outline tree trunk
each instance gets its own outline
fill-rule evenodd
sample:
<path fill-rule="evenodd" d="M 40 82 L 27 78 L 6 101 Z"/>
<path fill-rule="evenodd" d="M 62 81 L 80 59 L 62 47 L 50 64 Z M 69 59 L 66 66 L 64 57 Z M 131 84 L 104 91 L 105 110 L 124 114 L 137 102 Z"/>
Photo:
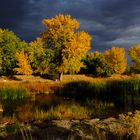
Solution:
<path fill-rule="evenodd" d="M 59 76 L 59 80 L 62 81 L 63 76 L 63 72 L 61 72 Z"/>

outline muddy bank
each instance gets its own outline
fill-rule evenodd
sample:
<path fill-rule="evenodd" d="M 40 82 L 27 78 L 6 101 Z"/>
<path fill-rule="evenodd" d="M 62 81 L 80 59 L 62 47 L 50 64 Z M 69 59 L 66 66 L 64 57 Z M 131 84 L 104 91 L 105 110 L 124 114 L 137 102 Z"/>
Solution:
<path fill-rule="evenodd" d="M 127 140 L 136 139 L 133 137 L 128 135 L 127 132 L 122 130 L 122 125 L 117 119 L 113 118 L 110 118 L 102 120 L 97 119 L 85 120 L 60 120 L 33 122 L 31 124 L 27 124 L 23 126 L 20 126 L 19 129 L 14 132 L 11 132 L 7 133 L 3 131 L 1 131 L 0 136 L 0 139 L 3 140 L 50 140 L 119 140 Z M 2 126 L 4 129 L 5 125 L 1 126 L 1 130 L 2 130 Z"/>

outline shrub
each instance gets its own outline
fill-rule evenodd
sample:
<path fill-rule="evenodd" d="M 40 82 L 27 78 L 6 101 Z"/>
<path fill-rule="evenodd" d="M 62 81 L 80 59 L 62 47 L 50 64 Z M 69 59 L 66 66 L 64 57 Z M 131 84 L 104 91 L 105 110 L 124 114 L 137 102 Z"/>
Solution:
<path fill-rule="evenodd" d="M 86 69 L 83 69 L 83 71 L 84 73 L 93 74 L 96 76 L 111 76 L 112 72 L 112 69 L 108 66 L 107 61 L 104 55 L 100 53 L 97 51 L 96 51 L 92 53 L 89 53 L 85 59 L 83 61 L 86 67 Z"/>
<path fill-rule="evenodd" d="M 132 137 L 132 139 L 137 140 L 139 140 L 140 138 L 140 111 L 136 111 L 133 113 L 129 112 L 126 114 L 121 114 L 119 115 L 119 119 L 122 125 L 122 130 L 128 134 L 128 135 Z"/>

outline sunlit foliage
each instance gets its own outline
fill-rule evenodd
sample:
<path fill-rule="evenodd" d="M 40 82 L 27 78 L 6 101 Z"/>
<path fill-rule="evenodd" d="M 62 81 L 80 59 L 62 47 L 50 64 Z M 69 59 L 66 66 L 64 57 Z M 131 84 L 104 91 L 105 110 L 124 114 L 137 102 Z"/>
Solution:
<path fill-rule="evenodd" d="M 46 26 L 47 27 L 45 31 L 41 34 L 41 37 L 45 43 L 46 48 L 52 51 L 54 55 L 52 63 L 53 62 L 55 66 L 55 70 L 61 73 L 73 73 L 78 72 L 83 65 L 83 64 L 81 61 L 81 59 L 85 56 L 86 52 L 90 49 L 90 42 L 91 38 L 89 34 L 84 32 L 77 32 L 75 31 L 79 28 L 79 24 L 77 20 L 76 19 L 72 19 L 71 16 L 67 15 L 58 15 L 51 19 L 45 19 L 42 21 L 45 27 Z"/>
<path fill-rule="evenodd" d="M 128 50 L 130 51 L 128 52 L 131 59 L 134 64 L 134 66 L 136 69 L 140 69 L 140 44 L 138 44 L 136 45 Z"/>
<path fill-rule="evenodd" d="M 30 75 L 32 74 L 32 70 L 28 60 L 28 58 L 27 54 L 25 54 L 22 50 L 20 53 L 16 53 L 16 59 L 18 63 L 17 62 L 18 67 L 16 69 L 15 67 L 15 71 L 18 73 L 16 74 Z"/>
<path fill-rule="evenodd" d="M 14 70 L 13 69 L 15 68 L 16 64 L 16 59 L 15 55 L 17 51 L 26 49 L 27 45 L 28 44 L 24 41 L 21 41 L 13 32 L 6 29 L 0 29 L 0 75 L 10 75 L 14 74 Z"/>
<path fill-rule="evenodd" d="M 128 135 L 132 136 L 132 139 L 137 140 L 139 140 L 140 138 L 140 111 L 135 111 L 134 113 L 130 112 L 129 112 L 126 114 L 120 114 L 119 117 L 121 124 L 122 122 L 122 126 L 121 130 L 128 133 Z"/>
<path fill-rule="evenodd" d="M 116 46 L 112 47 L 111 49 L 107 50 L 104 52 L 104 56 L 106 57 L 108 65 L 112 70 L 113 73 L 121 74 L 122 73 L 126 70 L 127 63 L 126 62 L 125 50 L 124 48 L 114 47 Z"/>
<path fill-rule="evenodd" d="M 37 38 L 36 40 L 32 41 L 29 45 L 28 50 L 29 58 L 30 62 L 35 74 L 37 73 L 42 74 L 48 72 L 49 66 L 48 68 L 48 64 L 46 60 L 46 50 L 43 45 L 43 42 L 41 38 Z"/>

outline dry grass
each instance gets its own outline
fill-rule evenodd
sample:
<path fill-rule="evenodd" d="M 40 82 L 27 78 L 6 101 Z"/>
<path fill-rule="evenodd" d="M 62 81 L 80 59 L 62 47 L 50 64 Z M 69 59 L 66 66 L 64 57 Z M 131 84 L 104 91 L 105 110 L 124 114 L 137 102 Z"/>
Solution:
<path fill-rule="evenodd" d="M 127 79 L 131 78 L 135 76 L 135 77 L 139 77 L 140 79 L 140 75 L 137 74 L 137 75 L 130 76 L 126 75 L 115 74 L 110 77 L 95 77 L 92 75 L 64 75 L 63 78 L 63 82 L 79 81 L 84 81 L 82 80 L 88 81 L 92 81 L 92 82 L 96 81 L 97 83 L 97 81 L 110 80 L 115 79 L 113 80 L 118 79 L 116 80 L 121 79 Z"/>
<path fill-rule="evenodd" d="M 47 79 L 44 79 L 38 76 L 29 76 L 15 75 L 14 77 L 10 78 L 4 76 L 0 77 L 0 88 L 7 87 L 18 87 L 25 88 L 29 91 L 35 93 L 50 93 L 54 92 L 54 90 L 58 88 L 63 86 L 65 84 L 74 81 L 86 81 L 91 82 L 97 84 L 104 83 L 111 80 L 116 80 L 121 79 L 119 80 L 129 79 L 135 77 L 140 78 L 140 75 L 135 75 L 131 76 L 125 75 L 113 75 L 110 77 L 105 78 L 99 77 L 94 77 L 91 75 L 65 75 L 64 74 L 63 79 L 60 83 L 60 81 L 55 81 Z"/>
<path fill-rule="evenodd" d="M 0 76 L 0 88 L 8 87 L 12 87 L 15 88 L 13 87 L 23 88 L 27 89 L 29 92 L 36 93 L 46 93 L 46 94 L 54 92 L 54 90 L 61 86 L 62 85 L 61 82 L 56 82 L 52 80 L 44 79 L 38 76 L 37 77 L 35 76 L 14 76 L 14 78 L 10 78 L 2 76 L 1 78 Z"/>
<path fill-rule="evenodd" d="M 64 75 L 63 78 L 63 82 L 67 82 L 78 81 L 90 81 L 94 82 L 95 81 L 100 81 L 108 79 L 106 78 L 94 77 L 91 75 L 87 76 L 89 75 Z"/>
<path fill-rule="evenodd" d="M 130 75 L 125 75 L 115 74 L 110 77 L 95 77 L 92 75 L 77 74 L 75 75 L 63 75 L 63 79 L 62 82 L 66 82 L 77 81 L 81 80 L 90 81 L 103 80 L 118 79 L 127 79 L 135 77 L 140 78 L 140 74 Z M 24 83 L 22 82 L 26 83 L 33 82 L 43 83 L 43 82 L 51 84 L 59 82 L 60 81 L 55 81 L 47 79 L 44 79 L 39 76 L 35 76 L 31 75 L 32 76 L 19 75 L 15 75 L 15 76 L 11 78 L 3 76 L 0 77 L 0 83 L 22 83 L 20 82 Z"/>
<path fill-rule="evenodd" d="M 45 111 L 37 109 L 36 110 L 34 114 L 33 113 L 33 118 L 36 120 L 44 120 L 49 119 L 47 120 L 60 119 L 82 119 L 89 118 L 90 114 L 89 110 L 88 110 L 84 107 L 83 107 L 78 104 L 72 103 L 70 104 L 61 104 L 55 107 L 52 106 L 49 110 L 45 112 Z"/>

